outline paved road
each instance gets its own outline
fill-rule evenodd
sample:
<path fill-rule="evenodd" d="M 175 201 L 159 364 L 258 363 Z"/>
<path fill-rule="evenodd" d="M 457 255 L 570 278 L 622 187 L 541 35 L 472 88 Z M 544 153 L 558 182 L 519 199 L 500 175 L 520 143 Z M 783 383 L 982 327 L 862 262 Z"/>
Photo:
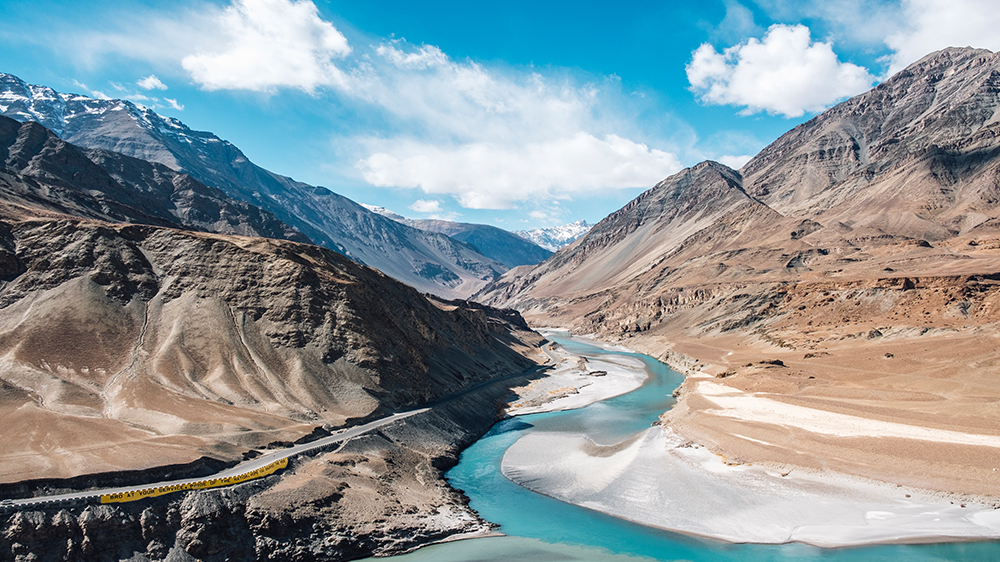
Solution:
<path fill-rule="evenodd" d="M 239 475 L 255 470 L 278 460 L 323 447 L 352 438 L 393 422 L 427 411 L 431 408 L 422 408 L 396 414 L 358 426 L 343 429 L 332 435 L 312 442 L 270 452 L 210 476 L 152 483 L 135 486 L 103 489 L 41 497 L 11 500 L 2 505 L 20 507 L 40 504 L 70 502 L 77 500 L 99 500 L 101 495 L 121 493 L 159 487 L 192 483 L 210 479 Z"/>
<path fill-rule="evenodd" d="M 550 366 L 541 364 L 524 372 L 485 381 L 439 401 L 427 407 L 399 413 L 358 426 L 339 430 L 332 435 L 315 441 L 265 453 L 261 456 L 241 463 L 233 467 L 209 476 L 151 483 L 141 485 L 106 489 L 13 500 L 5 500 L 0 505 L 0 509 L 57 503 L 84 501 L 100 501 L 100 495 L 118 494 L 153 488 L 193 483 L 206 480 L 240 475 L 265 466 L 275 461 L 320 448 L 355 437 L 393 422 L 428 411 L 433 407 L 449 402 L 490 385 L 514 378 L 530 376 Z M 554 358 L 546 352 L 551 361 Z"/>

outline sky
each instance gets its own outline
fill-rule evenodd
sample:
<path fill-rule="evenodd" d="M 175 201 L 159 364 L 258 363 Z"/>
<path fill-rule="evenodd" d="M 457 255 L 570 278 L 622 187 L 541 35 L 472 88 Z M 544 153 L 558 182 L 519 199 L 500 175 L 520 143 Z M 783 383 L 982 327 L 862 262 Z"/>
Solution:
<path fill-rule="evenodd" d="M 954 45 L 1000 50 L 1000 13 L 994 0 L 831 0 L 810 3 L 789 0 L 649 1 L 611 2 L 569 1 L 255 0 L 96 1 L 4 0 L 0 4 L 0 71 L 67 93 L 128 99 L 234 143 L 254 162 L 270 170 L 412 218 L 433 218 L 490 224 L 512 230 L 600 220 L 664 178 L 708 158 L 737 168 L 788 130 L 838 102 L 863 92 L 932 51 Z"/>

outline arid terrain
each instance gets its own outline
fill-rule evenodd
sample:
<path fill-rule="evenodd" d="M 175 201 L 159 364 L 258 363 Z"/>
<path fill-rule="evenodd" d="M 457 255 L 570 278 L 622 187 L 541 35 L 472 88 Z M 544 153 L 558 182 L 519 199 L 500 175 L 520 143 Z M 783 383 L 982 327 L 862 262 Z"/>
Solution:
<path fill-rule="evenodd" d="M 117 505 L 73 501 L 20 509 L 4 506 L 0 550 L 16 559 L 348 559 L 408 549 L 453 534 L 489 532 L 490 526 L 465 506 L 465 499 L 443 481 L 443 470 L 457 462 L 458 453 L 492 426 L 511 387 L 527 384 L 546 357 L 538 348 L 542 341 L 516 312 L 427 295 L 333 251 L 309 244 L 304 236 L 269 213 L 161 165 L 102 150 L 82 150 L 35 123 L 22 124 L 0 117 L 0 192 L 0 433 L 5 449 L 0 461 L 0 488 L 6 500 L 207 475 L 267 451 L 423 405 L 433 408 L 344 443 L 296 456 L 282 472 L 230 488 L 184 492 Z"/>
<path fill-rule="evenodd" d="M 513 271 L 475 297 L 485 303 L 519 308 L 530 323 L 561 326 L 651 354 L 690 375 L 680 391 L 680 403 L 661 420 L 673 430 L 735 463 L 759 463 L 832 470 L 905 485 L 964 494 L 1000 497 L 1000 365 L 997 352 L 1000 322 L 1000 54 L 970 49 L 948 49 L 927 56 L 869 92 L 842 103 L 782 136 L 738 171 L 707 161 L 666 179 L 594 227 L 590 233 L 534 269 Z"/>

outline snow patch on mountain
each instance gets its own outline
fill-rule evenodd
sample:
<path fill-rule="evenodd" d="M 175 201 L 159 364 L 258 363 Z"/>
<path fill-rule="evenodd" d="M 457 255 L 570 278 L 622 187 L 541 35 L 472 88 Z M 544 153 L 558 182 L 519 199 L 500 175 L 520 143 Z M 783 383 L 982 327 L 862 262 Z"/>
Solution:
<path fill-rule="evenodd" d="M 362 203 L 360 205 L 370 211 L 390 219 L 401 222 L 406 220 L 407 218 L 384 207 Z"/>

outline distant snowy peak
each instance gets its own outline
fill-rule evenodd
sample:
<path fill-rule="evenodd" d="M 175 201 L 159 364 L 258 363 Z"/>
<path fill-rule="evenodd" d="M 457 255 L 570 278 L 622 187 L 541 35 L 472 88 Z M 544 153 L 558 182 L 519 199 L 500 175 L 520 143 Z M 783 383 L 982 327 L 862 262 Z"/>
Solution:
<path fill-rule="evenodd" d="M 370 211 L 396 221 L 405 221 L 407 218 L 384 207 L 361 203 L 361 206 Z"/>
<path fill-rule="evenodd" d="M 530 230 L 514 231 L 515 234 L 540 246 L 554 252 L 561 248 L 570 244 L 588 232 L 593 225 L 588 224 L 585 220 L 580 220 L 569 224 Z"/>

